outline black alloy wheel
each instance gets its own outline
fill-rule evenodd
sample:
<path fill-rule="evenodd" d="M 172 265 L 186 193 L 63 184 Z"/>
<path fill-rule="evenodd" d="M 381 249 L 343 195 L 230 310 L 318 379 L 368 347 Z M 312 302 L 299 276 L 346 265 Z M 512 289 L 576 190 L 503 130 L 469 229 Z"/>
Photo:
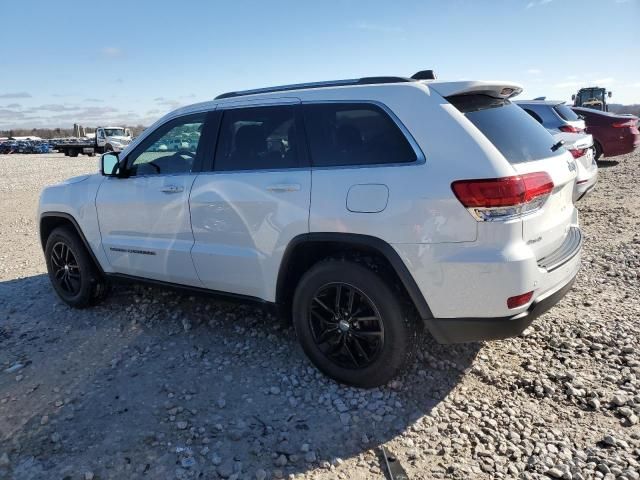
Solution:
<path fill-rule="evenodd" d="M 98 269 L 85 245 L 73 228 L 65 225 L 54 229 L 48 236 L 45 246 L 45 259 L 50 280 L 54 289 L 60 298 L 71 307 L 78 308 L 85 308 L 102 300 L 109 294 L 109 285 Z"/>
<path fill-rule="evenodd" d="M 356 369 L 367 367 L 377 360 L 384 345 L 384 327 L 380 314 L 374 304 L 362 291 L 351 285 L 344 283 L 331 283 L 321 287 L 314 296 L 309 309 L 309 324 L 315 343 L 329 360 L 344 368 Z"/>
<path fill-rule="evenodd" d="M 293 323 L 302 348 L 312 363 L 323 373 L 339 382 L 358 387 L 370 388 L 383 385 L 396 376 L 411 362 L 417 338 L 417 322 L 388 274 L 380 269 L 345 259 L 327 259 L 314 264 L 302 277 L 297 284 L 292 307 Z"/>
<path fill-rule="evenodd" d="M 81 273 L 76 257 L 69 245 L 63 242 L 57 242 L 51 250 L 51 256 L 50 260 L 54 270 L 54 277 L 60 289 L 70 296 L 76 296 L 80 291 L 82 282 Z"/>

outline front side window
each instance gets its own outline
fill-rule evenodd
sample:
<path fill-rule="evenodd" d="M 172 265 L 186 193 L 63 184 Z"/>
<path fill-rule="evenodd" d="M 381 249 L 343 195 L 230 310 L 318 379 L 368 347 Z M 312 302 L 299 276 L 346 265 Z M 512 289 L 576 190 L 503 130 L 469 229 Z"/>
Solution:
<path fill-rule="evenodd" d="M 216 171 L 232 171 L 293 168 L 300 166 L 299 154 L 296 140 L 297 136 L 294 106 L 265 106 L 258 107 L 231 109 L 224 111 L 214 161 Z"/>
<path fill-rule="evenodd" d="M 197 154 L 206 114 L 202 113 L 179 118 L 172 121 L 160 127 L 147 138 L 128 158 L 128 171 L 130 175 L 143 175 L 189 173 L 193 168 Z"/>
<path fill-rule="evenodd" d="M 305 105 L 305 127 L 308 138 L 312 164 L 316 166 L 355 166 L 414 162 L 417 158 L 416 154 L 407 139 L 393 120 L 380 107 L 370 104 L 354 104 L 330 103 Z"/>

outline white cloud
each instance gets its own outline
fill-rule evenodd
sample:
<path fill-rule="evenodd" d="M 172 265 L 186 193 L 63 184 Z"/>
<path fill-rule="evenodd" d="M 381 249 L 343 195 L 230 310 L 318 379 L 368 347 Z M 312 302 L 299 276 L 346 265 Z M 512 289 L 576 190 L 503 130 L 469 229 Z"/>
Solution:
<path fill-rule="evenodd" d="M 568 88 L 574 88 L 579 87 L 585 82 L 577 81 L 566 81 L 568 82 L 563 82 L 553 85 L 553 88 L 561 89 Z"/>
<path fill-rule="evenodd" d="M 526 9 L 529 9 L 538 6 L 544 5 L 552 2 L 554 0 L 538 0 L 536 1 L 531 1 L 526 5 Z"/>
<path fill-rule="evenodd" d="M 405 31 L 400 27 L 372 23 L 365 21 L 358 21 L 352 26 L 357 29 L 360 30 L 370 31 L 380 33 L 399 33 Z"/>
<path fill-rule="evenodd" d="M 109 58 L 116 58 L 122 56 L 123 54 L 122 50 L 116 47 L 103 47 L 101 51 L 102 55 Z"/>
<path fill-rule="evenodd" d="M 602 87 L 611 85 L 611 84 L 615 83 L 615 79 L 611 77 L 606 78 L 583 80 L 574 80 L 563 82 L 558 83 L 552 86 L 553 88 L 560 89 L 574 88 L 578 88 L 590 86 L 598 86 Z"/>
<path fill-rule="evenodd" d="M 0 98 L 8 99 L 11 98 L 30 98 L 33 96 L 32 95 L 26 92 L 16 92 L 14 93 L 10 93 L 0 94 Z"/>
<path fill-rule="evenodd" d="M 615 79 L 611 77 L 607 77 L 605 78 L 604 78 L 593 80 L 593 84 L 594 83 L 599 86 L 611 85 L 611 84 L 615 83 Z"/>

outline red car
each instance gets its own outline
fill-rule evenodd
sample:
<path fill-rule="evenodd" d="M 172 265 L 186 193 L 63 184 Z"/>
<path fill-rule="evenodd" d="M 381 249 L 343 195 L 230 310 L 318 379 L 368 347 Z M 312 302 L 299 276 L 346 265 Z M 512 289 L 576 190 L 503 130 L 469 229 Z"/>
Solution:
<path fill-rule="evenodd" d="M 597 160 L 600 156 L 611 157 L 628 153 L 640 146 L 640 132 L 638 128 L 638 117 L 631 115 L 623 115 L 586 108 L 578 107 L 572 107 L 576 113 L 584 118 L 587 127 L 586 131 L 594 137 L 595 157 Z"/>

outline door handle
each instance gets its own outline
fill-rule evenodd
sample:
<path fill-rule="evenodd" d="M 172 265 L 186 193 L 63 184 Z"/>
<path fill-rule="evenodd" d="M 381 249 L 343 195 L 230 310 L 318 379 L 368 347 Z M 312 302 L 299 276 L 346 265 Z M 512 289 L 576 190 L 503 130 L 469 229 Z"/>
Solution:
<path fill-rule="evenodd" d="M 298 184 L 274 184 L 269 186 L 268 185 L 267 190 L 273 192 L 290 192 L 299 191 L 302 187 Z"/>
<path fill-rule="evenodd" d="M 175 185 L 168 185 L 161 188 L 161 192 L 169 194 L 175 193 L 179 193 L 184 191 L 184 187 Z"/>

